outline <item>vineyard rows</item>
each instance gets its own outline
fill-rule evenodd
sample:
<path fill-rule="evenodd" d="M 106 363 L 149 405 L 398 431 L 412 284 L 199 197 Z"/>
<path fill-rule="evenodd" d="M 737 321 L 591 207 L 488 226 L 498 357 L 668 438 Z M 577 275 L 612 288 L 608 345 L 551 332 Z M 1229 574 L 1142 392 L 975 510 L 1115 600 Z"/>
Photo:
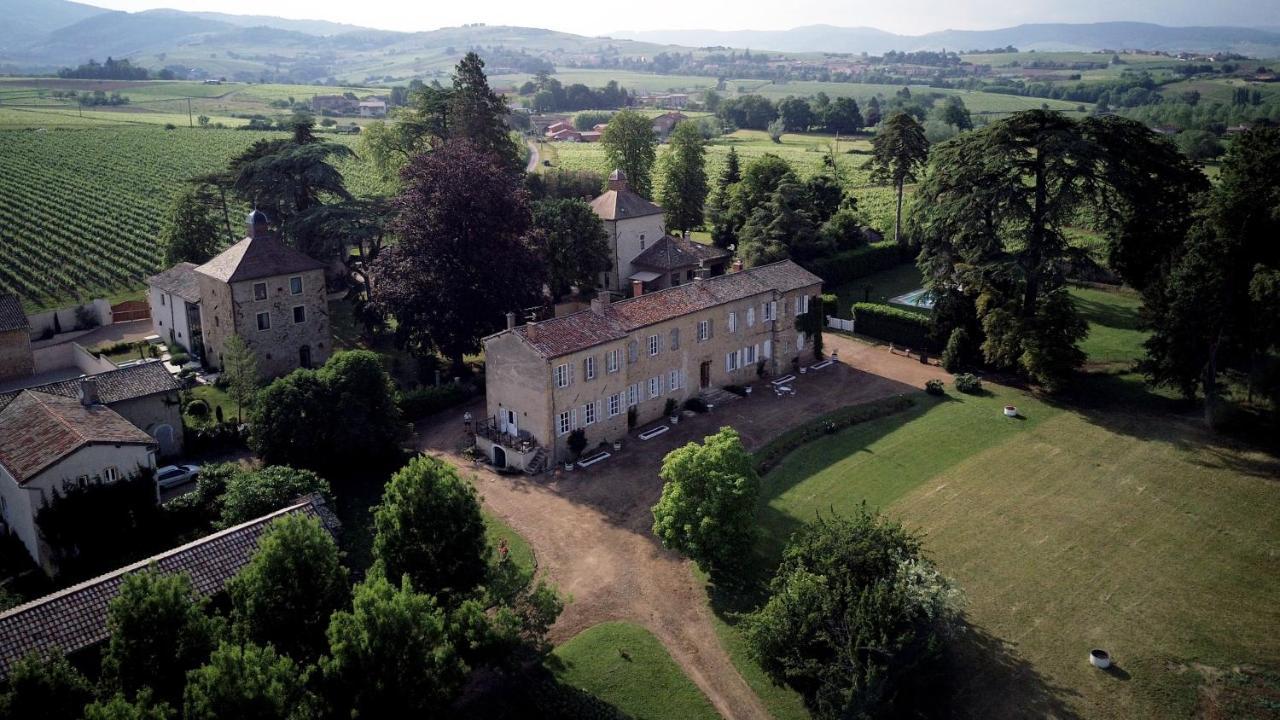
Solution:
<path fill-rule="evenodd" d="M 121 127 L 50 131 L 0 131 L 0 292 L 15 292 L 30 306 L 54 306 L 71 300 L 135 289 L 150 275 L 162 269 L 163 250 L 156 244 L 169 202 L 187 178 L 223 167 L 229 158 L 266 134 L 227 130 L 166 131 L 159 128 Z M 355 192 L 381 187 L 367 164 L 357 161 L 343 164 Z"/>

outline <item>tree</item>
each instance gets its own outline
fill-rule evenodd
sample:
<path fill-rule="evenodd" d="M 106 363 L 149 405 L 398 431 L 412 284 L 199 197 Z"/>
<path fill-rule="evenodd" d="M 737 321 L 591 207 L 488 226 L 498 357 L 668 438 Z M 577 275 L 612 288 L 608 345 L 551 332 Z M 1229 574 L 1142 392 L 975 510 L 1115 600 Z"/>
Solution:
<path fill-rule="evenodd" d="M 769 123 L 766 129 L 771 141 L 777 144 L 781 144 L 781 139 L 786 130 L 785 121 L 780 117 Z"/>
<path fill-rule="evenodd" d="M 453 86 L 448 105 L 448 137 L 467 139 L 478 151 L 495 157 L 509 172 L 522 173 L 521 148 L 513 141 L 504 120 L 508 112 L 505 100 L 490 88 L 483 69 L 485 64 L 476 52 L 468 52 L 458 64 L 453 77 Z"/>
<path fill-rule="evenodd" d="M 303 496 L 317 492 L 327 497 L 330 493 L 329 483 L 311 471 L 276 465 L 271 465 L 255 471 L 235 473 L 229 480 L 221 500 L 221 527 L 229 527 L 258 518 L 289 505 Z"/>
<path fill-rule="evenodd" d="M 266 463 L 292 465 L 318 469 L 351 467 L 380 462 L 398 452 L 398 441 L 403 433 L 400 413 L 396 404 L 394 384 L 375 353 L 362 350 L 334 353 L 319 370 L 299 369 L 274 381 L 259 393 L 252 415 L 250 444 Z M 299 422 L 309 417 L 312 422 Z"/>
<path fill-rule="evenodd" d="M 835 100 L 825 113 L 824 122 L 827 132 L 845 134 L 854 133 L 860 130 L 864 125 L 864 119 L 856 100 L 850 97 L 840 97 Z"/>
<path fill-rule="evenodd" d="M 865 118 L 865 126 L 874 128 L 875 126 L 879 125 L 882 118 L 881 106 L 878 98 L 873 96 L 868 102 L 867 107 L 867 112 Z"/>
<path fill-rule="evenodd" d="M 223 642 L 213 651 L 207 663 L 188 674 L 183 703 L 185 720 L 220 720 L 224 718 L 236 718 L 240 720 L 279 720 L 306 717 L 306 693 L 301 671 L 289 657 L 280 655 L 270 646 L 263 647 L 248 643 L 242 645 Z"/>
<path fill-rule="evenodd" d="M 1206 130 L 1188 130 L 1176 135 L 1176 144 L 1191 161 L 1201 162 L 1218 158 L 1224 153 L 1224 149 L 1217 136 Z"/>
<path fill-rule="evenodd" d="M 108 603 L 107 620 L 109 639 L 102 659 L 102 672 L 106 686 L 132 696 L 144 688 L 152 688 L 160 699 L 176 702 L 181 696 L 187 672 L 203 663 L 213 646 L 216 625 L 205 613 L 206 599 L 195 596 L 189 576 L 182 574 L 165 575 L 148 570 L 128 574 L 121 582 L 117 596 Z"/>
<path fill-rule="evenodd" d="M 738 128 L 764 130 L 777 116 L 777 110 L 771 101 L 761 95 L 741 95 L 721 102 L 717 114 L 727 122 Z"/>
<path fill-rule="evenodd" d="M 405 188 L 393 203 L 398 216 L 391 227 L 401 242 L 384 250 L 373 265 L 373 306 L 397 320 L 399 338 L 421 357 L 435 349 L 451 361 L 455 369 L 463 369 L 463 355 L 480 349 L 480 338 L 500 329 L 505 312 L 534 305 L 545 276 L 545 266 L 536 253 L 540 243 L 533 229 L 528 197 L 518 177 L 506 171 L 497 159 L 464 140 L 453 140 L 426 154 L 417 156 L 404 170 Z M 495 264 L 500 264 L 502 282 L 495 282 Z"/>
<path fill-rule="evenodd" d="M 537 229 L 544 244 L 542 255 L 546 263 L 552 296 L 558 299 L 569 293 L 571 287 L 584 288 L 593 287 L 598 281 L 599 274 L 608 271 L 612 266 L 608 237 L 602 222 L 586 202 L 578 199 L 551 199 L 533 202 L 533 225 Z"/>
<path fill-rule="evenodd" d="M 906 113 L 898 112 L 889 118 L 873 140 L 873 154 L 868 164 L 872 171 L 872 178 L 875 182 L 891 184 L 895 189 L 897 195 L 895 217 L 895 241 L 902 245 L 906 243 L 901 234 L 903 196 L 905 183 L 916 181 L 916 174 L 928 158 L 929 145 L 921 125 Z"/>
<path fill-rule="evenodd" d="M 153 692 L 148 688 L 144 688 L 138 692 L 135 700 L 131 702 L 122 693 L 116 693 L 109 700 L 94 702 L 84 708 L 83 720 L 171 720 L 176 715 L 170 703 L 155 700 Z"/>
<path fill-rule="evenodd" d="M 165 265 L 172 265 L 183 262 L 202 264 L 217 254 L 221 239 L 218 224 L 210 215 L 207 204 L 196 189 L 188 188 L 178 193 L 170 205 L 159 240 L 160 245 L 165 248 Z"/>
<path fill-rule="evenodd" d="M 790 258 L 802 263 L 814 258 L 819 250 L 817 228 L 812 215 L 810 198 L 792 176 L 786 176 L 780 183 L 767 203 L 755 209 L 740 232 L 739 254 L 750 267 Z"/>
<path fill-rule="evenodd" d="M 88 680 L 66 660 L 62 653 L 54 651 L 46 655 L 31 652 L 12 665 L 7 676 L 7 691 L 0 695 L 0 718 L 29 718 L 33 720 L 80 720 L 84 706 L 93 699 L 92 687 Z"/>
<path fill-rule="evenodd" d="M 409 717 L 434 717 L 442 713 L 461 688 L 467 669 L 448 634 L 448 617 L 432 596 L 415 592 L 411 582 L 406 576 L 398 586 L 379 575 L 372 575 L 354 589 L 353 610 L 334 612 L 329 628 L 330 651 L 322 669 L 340 698 L 338 704 L 350 707 L 354 716 L 374 718 Z"/>
<path fill-rule="evenodd" d="M 942 649 L 958 618 L 955 590 L 922 555 L 919 540 L 895 523 L 866 510 L 865 504 L 854 518 L 819 517 L 792 536 L 770 587 L 771 596 L 763 608 L 747 618 L 746 633 L 750 651 L 772 680 L 798 690 L 813 716 L 820 719 L 860 717 L 925 717 L 937 714 L 942 695 L 935 691 L 942 674 Z"/>
<path fill-rule="evenodd" d="M 677 124 L 669 139 L 669 148 L 663 159 L 664 184 L 660 202 L 665 211 L 666 226 L 669 230 L 686 231 L 701 226 L 703 222 L 704 206 L 709 191 L 705 166 L 706 149 L 704 140 L 696 123 L 686 121 Z"/>
<path fill-rule="evenodd" d="M 711 226 L 712 243 L 719 248 L 726 248 L 737 242 L 736 235 L 738 227 L 734 225 L 731 205 L 733 188 L 742 179 L 738 155 L 735 147 L 731 146 L 716 189 L 712 194 L 707 207 L 707 219 Z"/>
<path fill-rule="evenodd" d="M 779 102 L 777 106 L 778 117 L 782 122 L 786 131 L 793 132 L 806 132 L 815 124 L 817 119 L 808 101 L 803 98 L 789 97 Z"/>
<path fill-rule="evenodd" d="M 408 577 L 415 587 L 447 601 L 466 594 L 484 582 L 490 552 L 485 527 L 474 487 L 446 462 L 427 456 L 418 456 L 393 475 L 386 487 L 382 501 L 374 515 L 375 534 L 373 549 L 377 572 L 388 578 Z"/>
<path fill-rule="evenodd" d="M 227 584 L 226 589 L 231 599 L 236 623 L 253 642 L 271 645 L 290 656 L 303 661 L 315 660 L 326 648 L 325 635 L 330 615 L 345 603 L 348 591 L 347 572 L 340 562 L 338 549 L 330 533 L 314 518 L 291 515 L 273 521 L 264 533 L 252 558 Z"/>
<path fill-rule="evenodd" d="M 156 501 L 155 472 L 148 468 L 113 483 L 91 482 L 82 487 L 76 486 L 55 490 L 47 503 L 38 509 L 36 519 L 41 538 L 49 547 L 51 560 L 62 580 L 91 577 L 119 566 L 122 560 L 129 561 L 150 555 L 165 547 L 164 516 Z M 111 537 L 112 543 L 102 543 L 102 537 Z"/>
<path fill-rule="evenodd" d="M 656 159 L 657 140 L 651 120 L 635 111 L 623 110 L 613 116 L 600 139 L 609 166 L 624 173 L 631 188 L 640 195 L 647 198 L 652 196 L 652 172 Z"/>
<path fill-rule="evenodd" d="M 948 97 L 940 111 L 940 119 L 960 131 L 973 129 L 973 122 L 969 111 L 965 105 L 962 98 L 957 95 L 953 95 Z"/>
<path fill-rule="evenodd" d="M 238 334 L 233 334 L 224 345 L 224 352 L 219 360 L 222 367 L 221 377 L 227 384 L 227 393 L 237 406 L 237 423 L 241 422 L 244 408 L 248 407 L 252 408 L 261 382 L 255 354 Z"/>
<path fill-rule="evenodd" d="M 680 552 L 696 562 L 700 568 L 715 573 L 734 570 L 749 552 L 754 539 L 759 482 L 751 456 L 744 448 L 736 431 L 725 426 L 718 432 L 705 438 L 702 444 L 690 443 L 669 453 L 664 459 L 660 475 L 664 482 L 661 498 L 652 510 L 654 517 L 653 532 L 666 547 Z"/>
<path fill-rule="evenodd" d="M 834 215 L 845 201 L 844 191 L 837 179 L 826 173 L 812 176 L 804 183 L 804 189 L 811 204 L 813 218 L 816 223 L 824 223 Z M 856 205 L 856 201 L 850 196 L 849 201 Z"/>

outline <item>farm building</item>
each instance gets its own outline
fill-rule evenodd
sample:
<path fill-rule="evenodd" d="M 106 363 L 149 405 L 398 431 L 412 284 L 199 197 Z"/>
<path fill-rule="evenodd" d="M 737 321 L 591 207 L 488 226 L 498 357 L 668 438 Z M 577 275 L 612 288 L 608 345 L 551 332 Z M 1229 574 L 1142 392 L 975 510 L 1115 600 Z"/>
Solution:
<path fill-rule="evenodd" d="M 677 112 L 669 112 L 654 118 L 653 123 L 653 131 L 661 139 L 665 139 L 674 129 L 677 124 L 688 118 L 684 114 Z"/>
<path fill-rule="evenodd" d="M 361 117 L 385 117 L 387 113 L 387 105 L 385 101 L 378 99 L 370 99 L 359 102 L 358 106 L 358 110 Z"/>
<path fill-rule="evenodd" d="M 637 281 L 635 297 L 610 303 L 608 292 L 599 294 L 588 309 L 562 317 L 516 326 L 514 313 L 508 315 L 508 329 L 485 338 L 487 418 L 476 426 L 478 446 L 496 466 L 538 472 L 571 456 L 568 444 L 571 432 L 584 430 L 588 448 L 626 435 L 631 425 L 648 423 L 669 414 L 668 401 L 677 406 L 711 388 L 751 381 L 760 369 L 775 373 L 790 368 L 807 346 L 805 337 L 796 320 L 818 301 L 822 280 L 789 260 L 714 277 L 701 270 L 693 282 L 646 294 Z"/>

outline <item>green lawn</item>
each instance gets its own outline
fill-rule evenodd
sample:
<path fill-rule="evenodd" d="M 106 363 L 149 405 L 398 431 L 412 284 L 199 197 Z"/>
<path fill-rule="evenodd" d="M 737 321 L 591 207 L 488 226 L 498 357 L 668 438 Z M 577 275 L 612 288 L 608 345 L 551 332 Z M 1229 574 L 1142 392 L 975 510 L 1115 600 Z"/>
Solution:
<path fill-rule="evenodd" d="M 922 275 L 914 263 L 904 263 L 896 267 L 854 280 L 826 292 L 834 292 L 838 297 L 839 318 L 852 318 L 852 305 L 856 302 L 868 301 L 888 304 L 891 298 L 919 289 L 923 286 Z M 927 315 L 929 310 L 907 305 L 893 305 L 902 309 Z"/>
<path fill-rule="evenodd" d="M 1139 328 L 1138 312 L 1141 306 L 1141 298 L 1132 291 L 1107 290 L 1084 287 L 1072 287 L 1070 291 L 1078 311 L 1090 323 L 1090 333 L 1081 346 L 1093 364 L 1115 364 L 1127 367 L 1145 356 L 1142 345 L 1148 334 Z"/>
<path fill-rule="evenodd" d="M 945 400 L 924 397 L 909 411 L 852 427 L 803 447 L 764 478 L 758 567 L 768 569 L 789 534 L 819 512 L 850 512 L 864 500 L 924 534 L 928 551 L 965 592 L 968 630 L 955 644 L 953 698 L 962 715 L 983 716 L 1177 717 L 1194 715 L 1201 685 L 1240 664 L 1279 668 L 1280 580 L 1274 561 L 1280 550 L 1280 459 L 1205 432 L 1187 409 L 1144 391 L 1133 376 L 1089 374 L 1071 399 L 1042 400 L 1015 389 L 994 385 L 977 397 L 949 391 Z M 1096 330 L 1085 347 L 1096 358 L 1131 358 L 1142 335 L 1135 330 L 1136 304 L 1129 296 L 1079 289 L 1072 291 Z M 764 682 L 745 654 L 739 633 L 726 623 L 725 642 L 749 681 Z M 1091 647 L 1106 647 L 1117 660 L 1118 672 L 1099 673 L 1085 659 Z M 779 717 L 794 717 L 794 699 L 774 688 L 762 694 Z M 1000 409 L 1016 403 L 1025 419 L 1005 419 Z M 733 603 L 717 597 L 717 609 L 735 609 Z"/>
<path fill-rule="evenodd" d="M 720 717 L 708 700 L 672 659 L 657 639 L 643 627 L 625 622 L 608 622 L 589 628 L 554 650 L 548 664 L 562 683 L 584 690 L 611 704 L 637 720 L 686 720 L 715 719 Z"/>
<path fill-rule="evenodd" d="M 199 384 L 192 387 L 189 392 L 192 399 L 202 399 L 209 405 L 209 416 L 202 421 L 193 418 L 188 414 L 185 419 L 188 424 L 196 426 L 207 423 L 213 423 L 216 419 L 216 408 L 221 406 L 223 413 L 224 420 L 233 421 L 236 417 L 236 404 L 224 390 L 210 384 Z"/>

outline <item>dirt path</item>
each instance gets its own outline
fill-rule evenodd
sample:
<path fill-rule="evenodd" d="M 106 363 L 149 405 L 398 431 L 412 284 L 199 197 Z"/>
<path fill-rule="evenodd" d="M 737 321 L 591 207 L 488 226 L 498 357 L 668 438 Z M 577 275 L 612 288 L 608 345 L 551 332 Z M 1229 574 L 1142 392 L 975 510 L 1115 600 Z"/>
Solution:
<path fill-rule="evenodd" d="M 448 460 L 473 475 L 486 506 L 521 534 L 534 547 L 541 569 L 571 600 L 550 634 L 557 644 L 596 624 L 611 620 L 633 621 L 651 631 L 725 719 L 765 719 L 770 717 L 762 702 L 737 671 L 717 637 L 705 589 L 688 561 L 662 548 L 651 533 L 651 509 L 662 489 L 656 472 L 665 453 L 727 424 L 737 428 L 751 449 L 798 423 L 842 406 L 917 389 L 930 377 L 946 377 L 940 370 L 846 338 L 827 335 L 827 350 L 837 349 L 842 363 L 802 377 L 795 385 L 798 395 L 780 399 L 764 393 L 717 408 L 713 413 L 687 420 L 649 442 L 630 437 L 623 450 L 608 461 L 587 470 L 530 477 L 505 477 L 465 461 L 457 451 L 464 441 L 460 418 L 466 409 L 476 417 L 484 417 L 483 401 L 422 423 L 418 429 L 417 448 Z"/>

